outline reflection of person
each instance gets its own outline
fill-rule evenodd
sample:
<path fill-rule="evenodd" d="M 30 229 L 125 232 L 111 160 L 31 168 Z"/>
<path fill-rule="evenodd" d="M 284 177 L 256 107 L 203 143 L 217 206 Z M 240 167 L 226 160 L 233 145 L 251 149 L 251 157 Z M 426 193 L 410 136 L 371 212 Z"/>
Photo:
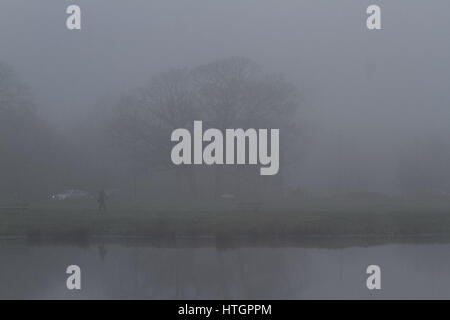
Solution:
<path fill-rule="evenodd" d="M 106 194 L 104 190 L 101 190 L 99 193 L 97 201 L 98 201 L 99 205 L 99 212 L 106 212 Z"/>
<path fill-rule="evenodd" d="M 99 255 L 102 261 L 103 260 L 104 260 L 106 256 L 107 252 L 107 251 L 106 247 L 104 243 L 102 243 L 98 245 L 98 249 Z"/>

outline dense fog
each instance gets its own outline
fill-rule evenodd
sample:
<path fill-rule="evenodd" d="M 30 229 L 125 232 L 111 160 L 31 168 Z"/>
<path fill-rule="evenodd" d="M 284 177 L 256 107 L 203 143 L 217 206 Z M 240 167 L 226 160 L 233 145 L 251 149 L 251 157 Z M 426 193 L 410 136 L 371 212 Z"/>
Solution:
<path fill-rule="evenodd" d="M 395 196 L 420 195 L 447 195 L 450 191 L 450 119 L 448 15 L 450 3 L 444 0 L 436 0 L 431 4 L 421 1 L 381 1 L 383 30 L 369 31 L 365 26 L 368 1 L 294 0 L 277 1 L 265 0 L 199 1 L 89 0 L 59 1 L 1 0 L 0 12 L 0 198 L 2 202 L 20 201 L 26 203 L 42 201 L 63 190 L 78 189 L 94 194 L 101 190 L 119 190 L 128 201 L 165 200 L 183 206 L 183 198 L 212 201 L 225 196 L 252 199 L 374 194 Z M 273 176 L 260 176 L 258 166 L 176 166 L 170 161 L 171 133 L 176 128 L 192 128 L 193 120 L 202 120 L 206 128 L 280 128 L 280 172 Z M 65 27 L 67 6 L 75 2 L 82 9 L 82 30 L 70 31 Z"/>

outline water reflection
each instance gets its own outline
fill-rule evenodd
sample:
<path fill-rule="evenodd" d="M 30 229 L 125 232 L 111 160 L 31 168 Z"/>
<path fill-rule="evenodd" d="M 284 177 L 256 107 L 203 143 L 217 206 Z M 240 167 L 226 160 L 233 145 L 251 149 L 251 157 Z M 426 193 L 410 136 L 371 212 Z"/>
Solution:
<path fill-rule="evenodd" d="M 276 299 L 329 298 L 450 298 L 450 244 L 424 245 L 384 245 L 365 248 L 357 247 L 342 249 L 317 249 L 292 247 L 276 248 L 238 248 L 220 251 L 214 247 L 202 248 L 166 248 L 101 244 L 84 248 L 69 246 L 33 246 L 3 243 L 0 247 L 0 298 L 58 298 L 167 299 L 179 298 L 186 299 Z M 382 267 L 382 291 L 368 291 L 365 286 L 366 279 L 365 268 L 372 263 Z M 67 290 L 65 286 L 66 277 L 65 270 L 69 264 L 78 264 L 82 270 L 82 290 L 77 292 Z"/>

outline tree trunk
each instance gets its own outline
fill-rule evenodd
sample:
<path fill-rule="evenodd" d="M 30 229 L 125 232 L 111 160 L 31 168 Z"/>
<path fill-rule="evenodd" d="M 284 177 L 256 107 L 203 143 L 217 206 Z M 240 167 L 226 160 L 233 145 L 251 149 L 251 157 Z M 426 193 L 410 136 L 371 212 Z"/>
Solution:
<path fill-rule="evenodd" d="M 187 172 L 189 184 L 191 195 L 192 198 L 195 199 L 197 198 L 198 194 L 197 181 L 196 172 L 192 169 L 191 169 Z"/>
<path fill-rule="evenodd" d="M 222 172 L 220 167 L 218 166 L 216 166 L 215 171 L 215 177 L 214 196 L 215 198 L 219 198 L 221 194 L 222 175 Z"/>

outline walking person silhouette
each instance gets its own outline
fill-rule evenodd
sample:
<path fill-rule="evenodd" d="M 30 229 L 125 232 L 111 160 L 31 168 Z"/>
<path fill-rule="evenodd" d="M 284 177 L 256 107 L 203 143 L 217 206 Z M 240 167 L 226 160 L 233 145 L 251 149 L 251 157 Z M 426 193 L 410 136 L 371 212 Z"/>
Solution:
<path fill-rule="evenodd" d="M 102 213 L 106 213 L 106 200 L 107 196 L 104 190 L 102 189 L 99 193 L 97 201 L 99 204 L 99 212 Z"/>

